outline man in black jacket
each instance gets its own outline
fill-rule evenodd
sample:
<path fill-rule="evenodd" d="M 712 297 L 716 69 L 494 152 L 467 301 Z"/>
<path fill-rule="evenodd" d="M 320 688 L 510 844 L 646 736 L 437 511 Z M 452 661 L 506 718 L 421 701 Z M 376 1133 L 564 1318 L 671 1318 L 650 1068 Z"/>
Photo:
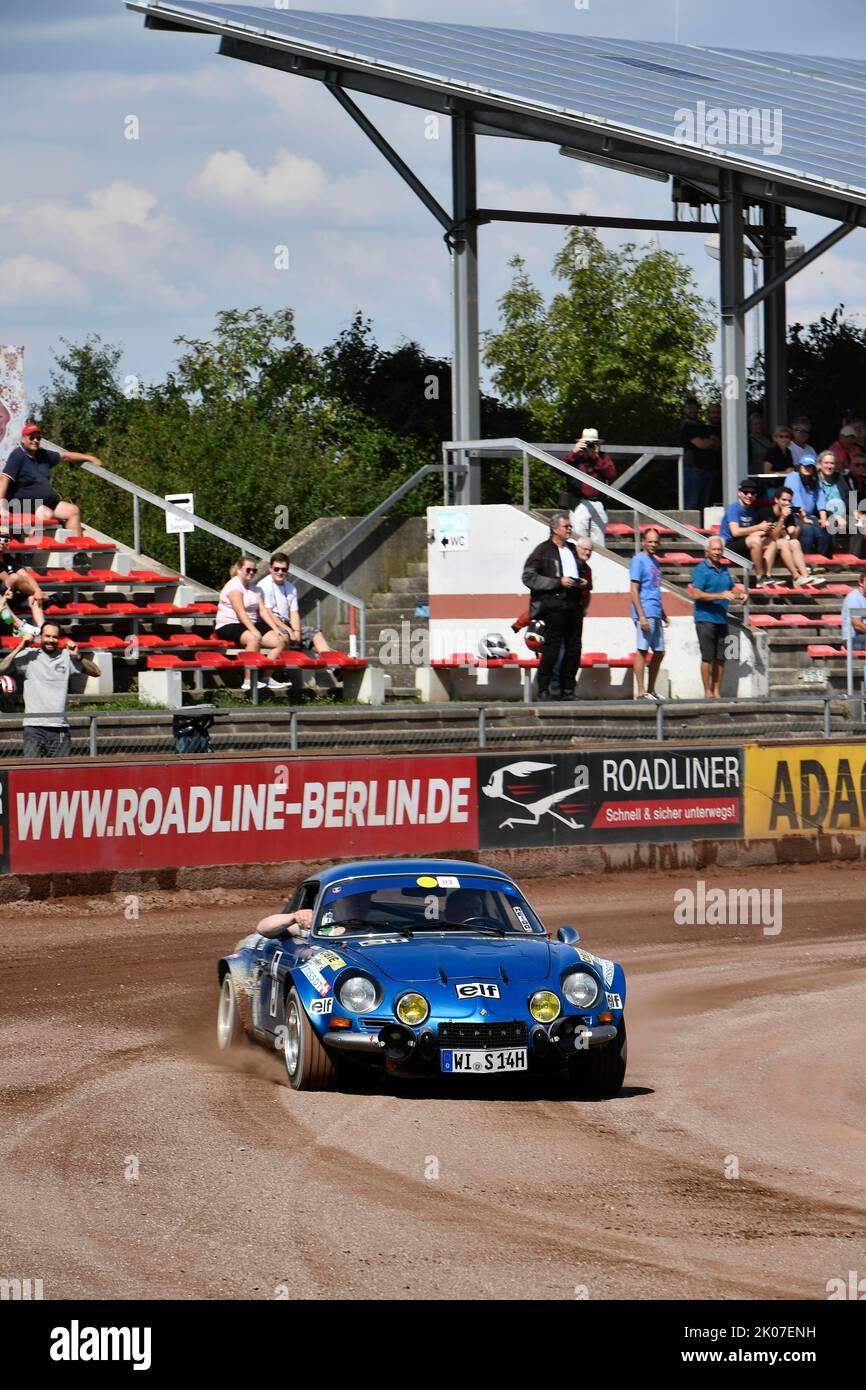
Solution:
<path fill-rule="evenodd" d="M 531 612 L 533 618 L 543 618 L 545 625 L 545 635 L 538 675 L 537 699 L 550 700 L 549 687 L 561 642 L 565 648 L 561 676 L 562 699 L 572 699 L 580 654 L 581 630 L 588 580 L 581 575 L 581 563 L 570 539 L 572 527 L 568 512 L 558 510 L 551 518 L 549 539 L 540 543 L 527 558 L 521 581 L 531 592 Z"/>

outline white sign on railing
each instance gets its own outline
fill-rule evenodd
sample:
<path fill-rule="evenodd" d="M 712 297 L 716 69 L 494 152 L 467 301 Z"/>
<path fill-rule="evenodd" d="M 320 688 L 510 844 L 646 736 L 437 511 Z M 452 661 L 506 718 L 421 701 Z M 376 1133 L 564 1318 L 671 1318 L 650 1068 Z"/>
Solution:
<path fill-rule="evenodd" d="M 175 534 L 188 534 L 194 532 L 195 528 L 193 521 L 187 523 L 171 513 L 165 512 L 165 519 L 166 533 L 170 535 Z M 185 511 L 194 513 L 194 494 L 190 493 L 165 495 L 164 500 Z"/>

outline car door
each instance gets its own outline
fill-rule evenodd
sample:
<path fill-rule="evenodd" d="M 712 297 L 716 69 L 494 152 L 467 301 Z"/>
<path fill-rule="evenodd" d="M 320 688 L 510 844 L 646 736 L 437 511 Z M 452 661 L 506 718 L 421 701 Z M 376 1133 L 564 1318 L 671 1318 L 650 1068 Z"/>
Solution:
<path fill-rule="evenodd" d="M 253 988 L 252 1009 L 254 1027 L 274 1036 L 284 1021 L 285 974 L 297 960 L 299 946 L 306 950 L 303 942 L 292 936 L 278 939 L 265 939 L 255 953 L 257 973 Z M 291 912 L 301 908 L 314 908 L 320 890 L 318 882 L 308 881 L 298 886 L 285 911 Z"/>

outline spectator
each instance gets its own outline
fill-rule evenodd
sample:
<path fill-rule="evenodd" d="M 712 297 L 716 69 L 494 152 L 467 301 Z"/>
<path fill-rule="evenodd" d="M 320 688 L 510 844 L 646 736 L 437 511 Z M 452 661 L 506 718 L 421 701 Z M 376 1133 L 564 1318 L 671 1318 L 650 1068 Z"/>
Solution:
<path fill-rule="evenodd" d="M 774 432 L 774 443 L 765 456 L 762 468 L 763 473 L 789 473 L 795 466 L 791 449 L 792 433 L 788 426 L 780 425 Z"/>
<path fill-rule="evenodd" d="M 847 643 L 849 638 L 853 638 L 852 645 L 853 649 L 859 651 L 866 650 L 866 572 L 860 572 L 856 589 L 850 590 L 842 604 L 842 638 Z"/>
<path fill-rule="evenodd" d="M 811 422 L 808 417 L 798 416 L 793 419 L 791 426 L 791 436 L 790 451 L 795 467 L 798 466 L 802 454 L 807 451 L 812 452 L 809 442 L 809 436 L 811 429 Z"/>
<path fill-rule="evenodd" d="M 90 658 L 81 654 L 77 644 L 70 642 L 61 649 L 59 624 L 47 620 L 29 650 L 23 650 L 31 639 L 22 634 L 17 645 L 0 662 L 0 675 L 13 666 L 25 676 L 23 735 L 23 752 L 25 757 L 68 757 L 70 753 L 70 738 L 67 714 L 69 676 L 83 672 L 98 678 L 101 669 Z"/>
<path fill-rule="evenodd" d="M 635 698 L 658 698 L 655 694 L 655 684 L 665 651 L 664 627 L 669 621 L 663 610 L 661 579 L 661 569 L 655 555 L 659 542 L 659 532 L 654 528 L 648 528 L 643 535 L 643 550 L 630 561 L 629 572 L 633 619 L 636 631 L 636 649 L 634 661 Z M 649 659 L 649 668 L 647 676 L 647 655 Z"/>
<path fill-rule="evenodd" d="M 793 495 L 793 508 L 800 514 L 801 526 L 799 539 L 805 554 L 814 553 L 829 557 L 832 551 L 831 537 L 825 526 L 821 525 L 820 514 L 821 495 L 817 477 L 817 462 L 814 454 L 806 452 L 802 457 L 798 469 L 790 472 L 785 479 L 785 486 L 790 487 Z"/>
<path fill-rule="evenodd" d="M 859 453 L 851 455 L 848 472 L 839 475 L 839 483 L 846 509 L 847 524 L 846 529 L 847 539 L 846 548 L 858 558 L 864 558 L 864 530 L 866 526 L 866 455 Z"/>
<path fill-rule="evenodd" d="M 773 516 L 770 525 L 771 541 L 777 545 L 781 561 L 789 571 L 797 588 L 807 585 L 819 586 L 824 583 L 823 577 L 812 573 L 806 565 L 799 537 L 802 523 L 799 510 L 795 508 L 792 489 L 784 485 L 778 492 L 772 504 Z"/>
<path fill-rule="evenodd" d="M 605 529 L 608 519 L 604 495 L 590 485 L 568 477 L 560 499 L 560 506 L 571 508 L 572 533 L 575 539 L 579 536 L 589 537 L 594 543 L 603 545 L 605 541 Z M 572 452 L 564 456 L 564 461 L 604 483 L 613 484 L 616 479 L 615 463 L 603 450 L 603 444 L 595 428 L 586 428 L 576 443 Z"/>
<path fill-rule="evenodd" d="M 726 548 L 735 554 L 751 560 L 755 574 L 755 587 L 761 587 L 770 582 L 772 564 L 775 557 L 775 547 L 770 551 L 770 522 L 758 520 L 756 504 L 756 485 L 746 478 L 739 484 L 737 500 L 725 508 L 720 527 L 720 536 Z"/>
<path fill-rule="evenodd" d="M 722 564 L 723 544 L 721 537 L 712 537 L 706 544 L 706 558 L 694 569 L 691 585 L 694 598 L 694 618 L 701 656 L 701 674 L 705 698 L 718 698 L 727 654 L 726 647 L 728 635 L 728 602 L 744 597 L 743 585 L 731 583 L 730 575 Z"/>
<path fill-rule="evenodd" d="M 590 601 L 593 584 L 591 569 L 589 563 L 593 549 L 593 542 L 585 535 L 574 542 L 579 564 L 579 579 L 586 581 L 586 587 L 582 589 L 582 610 L 580 616 L 577 661 L 576 671 L 579 671 L 582 652 L 582 627 Z M 560 646 L 549 688 L 552 697 L 558 699 L 561 695 L 561 672 L 564 655 L 564 644 L 560 642 Z"/>
<path fill-rule="evenodd" d="M 683 476 L 684 508 L 702 513 L 704 508 L 712 504 L 716 483 L 716 471 L 720 470 L 721 450 L 720 428 L 714 430 L 709 423 L 701 423 L 699 419 L 699 407 L 696 397 L 688 397 L 685 403 L 683 423 L 681 429 L 681 442 L 683 449 Z"/>
<path fill-rule="evenodd" d="M 298 649 L 303 647 L 311 652 L 322 653 L 332 650 L 321 631 L 312 626 L 301 624 L 296 586 L 288 578 L 289 558 L 281 551 L 271 556 L 268 575 L 262 577 L 254 586 L 254 591 L 260 595 L 264 604 L 265 613 L 276 625 L 276 630 L 289 641 L 289 646 Z"/>
<path fill-rule="evenodd" d="M 861 416 L 855 416 L 850 420 L 851 426 L 855 429 L 858 446 L 861 450 L 866 449 L 866 420 Z"/>
<path fill-rule="evenodd" d="M 847 468 L 851 456 L 862 449 L 862 445 L 858 438 L 857 428 L 852 424 L 843 424 L 836 439 L 824 452 L 832 452 L 837 465 L 842 468 Z"/>
<path fill-rule="evenodd" d="M 20 445 L 11 451 L 0 475 L 0 522 L 5 522 L 9 503 L 16 502 L 24 512 L 33 513 L 37 526 L 59 521 L 72 536 L 82 535 L 80 511 L 75 503 L 61 501 L 52 484 L 51 471 L 59 462 L 88 463 L 101 467 L 101 460 L 91 454 L 43 448 L 41 444 L 41 428 L 33 423 L 23 426 Z"/>
<path fill-rule="evenodd" d="M 17 557 L 9 551 L 8 544 L 10 537 L 8 528 L 0 527 L 0 606 L 7 606 L 14 619 L 20 619 L 22 607 L 27 609 L 37 630 L 42 627 L 44 620 L 43 606 L 45 595 L 32 575 L 23 567 Z"/>
<path fill-rule="evenodd" d="M 533 550 L 526 560 L 521 582 L 531 591 L 531 613 L 533 618 L 542 618 L 545 624 L 545 638 L 538 672 L 537 697 L 540 701 L 552 699 L 549 689 L 561 642 L 565 646 L 561 676 L 561 699 L 574 699 L 574 687 L 578 667 L 584 607 L 583 593 L 588 582 L 580 577 L 580 566 L 575 548 L 570 539 L 572 525 L 568 513 L 562 510 L 553 513 L 550 524 L 550 536 Z"/>
<path fill-rule="evenodd" d="M 828 450 L 821 453 L 818 459 L 819 515 L 820 523 L 829 537 L 837 537 L 845 528 L 846 503 L 843 499 L 836 467 L 836 461 L 832 451 Z"/>
<path fill-rule="evenodd" d="M 224 641 L 240 645 L 246 651 L 257 653 L 262 649 L 275 656 L 279 656 L 285 648 L 288 640 L 279 629 L 276 620 L 267 614 L 262 597 L 253 584 L 257 568 L 256 561 L 247 556 L 241 556 L 232 570 L 232 577 L 220 592 L 215 620 L 215 636 Z M 286 687 L 271 676 L 267 688 L 284 691 Z M 248 676 L 241 689 L 249 690 Z"/>
<path fill-rule="evenodd" d="M 772 440 L 765 433 L 764 417 L 761 412 L 755 411 L 750 414 L 748 422 L 749 434 L 748 442 L 749 452 L 749 472 L 757 472 L 762 471 L 764 459 L 768 450 L 772 447 Z"/>

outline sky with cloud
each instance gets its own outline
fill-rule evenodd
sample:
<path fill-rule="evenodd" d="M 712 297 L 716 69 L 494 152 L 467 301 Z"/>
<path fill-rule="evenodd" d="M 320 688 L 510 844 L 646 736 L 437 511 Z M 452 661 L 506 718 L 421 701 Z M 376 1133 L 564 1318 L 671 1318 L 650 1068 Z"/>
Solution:
<path fill-rule="evenodd" d="M 331 340 L 358 308 L 372 319 L 380 343 L 413 337 L 436 355 L 450 355 L 450 272 L 440 228 L 321 85 L 220 57 L 214 37 L 151 32 L 120 0 L 2 0 L 0 39 L 5 60 L 3 194 L 0 200 L 0 342 L 25 344 L 28 392 L 35 397 L 48 378 L 52 345 L 93 332 L 124 345 L 123 370 L 149 380 L 161 377 L 177 357 L 174 338 L 207 336 L 219 309 L 292 306 L 300 338 L 315 348 Z M 297 8 L 663 41 L 866 58 L 866 7 L 861 0 L 830 0 L 826 3 L 738 0 L 711 7 L 702 0 L 592 0 L 580 9 L 574 0 L 362 0 L 341 4 L 308 0 Z M 669 187 L 558 157 L 556 147 L 482 137 L 479 141 L 479 195 L 482 205 L 667 218 L 672 216 Z M 481 229 L 481 326 L 496 327 L 498 299 L 509 283 L 508 259 L 520 252 L 539 286 L 551 292 L 550 265 L 564 233 L 559 229 L 499 224 Z M 857 231 L 791 282 L 789 318 L 807 322 L 841 301 L 853 312 L 866 313 L 866 234 Z M 450 202 L 449 139 L 444 119 L 439 140 L 429 138 L 423 111 L 362 96 L 359 103 L 440 200 Z M 702 294 L 717 297 L 717 268 L 695 235 L 661 234 L 660 245 L 682 252 L 694 270 Z M 827 222 L 792 211 L 789 217 L 807 246 L 829 229 Z M 274 267 L 277 246 L 288 247 L 287 269 Z"/>

